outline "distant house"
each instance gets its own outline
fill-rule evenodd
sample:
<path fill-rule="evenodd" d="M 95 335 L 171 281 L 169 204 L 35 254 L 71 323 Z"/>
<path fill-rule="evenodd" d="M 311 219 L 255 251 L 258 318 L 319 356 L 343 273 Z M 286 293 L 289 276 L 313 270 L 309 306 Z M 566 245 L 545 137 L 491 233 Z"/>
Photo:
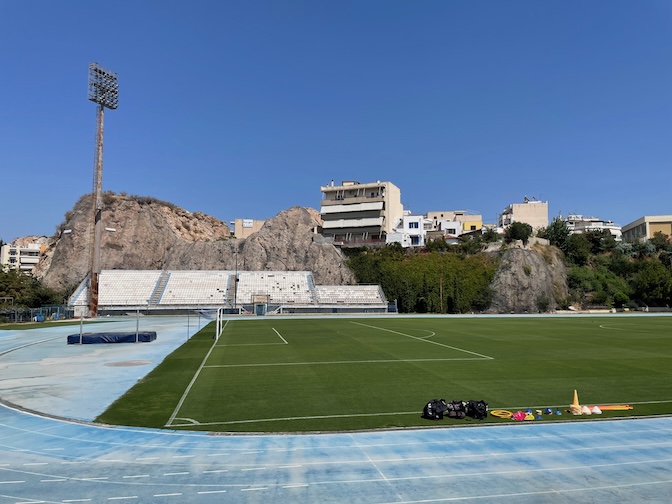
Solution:
<path fill-rule="evenodd" d="M 409 247 L 421 247 L 426 245 L 427 239 L 427 233 L 432 230 L 432 223 L 423 215 L 414 215 L 409 211 L 404 211 L 404 215 L 398 222 L 392 232 L 386 235 L 386 243 L 400 243 L 404 248 Z"/>
<path fill-rule="evenodd" d="M 242 239 L 246 238 L 260 230 L 266 220 L 245 219 L 238 218 L 231 222 L 231 226 L 233 227 L 233 233 L 235 238 Z"/>
<path fill-rule="evenodd" d="M 578 214 L 570 214 L 564 219 L 570 232 L 574 234 L 584 233 L 590 231 L 601 231 L 606 230 L 610 232 L 610 233 L 616 241 L 621 241 L 622 235 L 621 226 L 618 225 L 609 220 L 603 220 L 596 217 L 589 217 Z"/>
<path fill-rule="evenodd" d="M 482 215 L 465 210 L 455 210 L 451 211 L 433 211 L 427 213 L 427 218 L 434 222 L 434 229 L 439 229 L 446 226 L 440 223 L 449 223 L 456 222 L 460 223 L 460 230 L 455 233 L 449 233 L 457 236 L 465 232 L 480 230 L 483 226 Z"/>
<path fill-rule="evenodd" d="M 658 216 L 644 216 L 622 227 L 622 239 L 628 241 L 633 241 L 641 239 L 649 239 L 653 237 L 656 232 L 660 232 L 672 238 L 672 215 L 660 215 Z"/>
<path fill-rule="evenodd" d="M 548 217 L 548 202 L 539 201 L 533 198 L 532 200 L 525 197 L 523 203 L 511 204 L 499 215 L 499 227 L 505 228 L 509 226 L 514 222 L 520 222 L 528 224 L 536 231 L 541 228 L 547 227 L 549 222 Z"/>

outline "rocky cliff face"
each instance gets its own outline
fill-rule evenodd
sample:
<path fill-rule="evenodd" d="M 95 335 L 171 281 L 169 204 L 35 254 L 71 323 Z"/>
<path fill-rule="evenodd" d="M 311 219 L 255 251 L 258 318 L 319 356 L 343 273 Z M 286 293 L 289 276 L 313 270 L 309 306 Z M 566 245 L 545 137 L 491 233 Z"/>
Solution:
<path fill-rule="evenodd" d="M 233 239 L 225 223 L 207 215 L 189 212 L 171 204 L 153 199 L 112 195 L 108 193 L 104 197 L 105 205 L 102 215 L 104 227 L 115 231 L 104 231 L 101 246 L 101 269 L 118 269 L 235 270 L 309 270 L 314 272 L 316 283 L 327 284 L 353 283 L 354 278 L 337 249 L 330 244 L 314 242 L 312 230 L 320 221 L 316 211 L 298 207 L 287 210 L 268 220 L 262 230 L 245 240 Z M 51 244 L 35 273 L 49 287 L 61 289 L 74 286 L 85 277 L 90 267 L 90 251 L 92 236 L 92 217 L 91 198 L 87 195 L 80 199 L 60 227 L 60 233 Z"/>
<path fill-rule="evenodd" d="M 491 284 L 493 296 L 489 312 L 494 313 L 534 313 L 552 311 L 556 309 L 559 301 L 567 298 L 568 294 L 566 269 L 562 258 L 562 254 L 557 248 L 549 246 L 536 246 L 528 249 L 513 247 L 503 252 L 500 265 Z"/>

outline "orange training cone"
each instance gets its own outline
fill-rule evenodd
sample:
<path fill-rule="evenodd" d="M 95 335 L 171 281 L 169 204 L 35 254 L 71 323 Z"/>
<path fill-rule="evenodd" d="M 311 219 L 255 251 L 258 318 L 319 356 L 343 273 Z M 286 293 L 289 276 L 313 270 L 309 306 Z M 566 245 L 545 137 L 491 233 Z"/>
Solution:
<path fill-rule="evenodd" d="M 573 402 L 570 407 L 570 412 L 575 415 L 581 415 L 582 413 L 582 409 L 579 403 L 577 390 L 575 388 L 574 393 L 574 397 Z"/>

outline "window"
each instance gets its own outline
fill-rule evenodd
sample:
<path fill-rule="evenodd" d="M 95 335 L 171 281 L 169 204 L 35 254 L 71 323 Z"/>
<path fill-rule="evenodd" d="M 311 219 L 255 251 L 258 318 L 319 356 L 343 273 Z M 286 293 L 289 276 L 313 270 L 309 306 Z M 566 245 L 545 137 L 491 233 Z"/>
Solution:
<path fill-rule="evenodd" d="M 411 236 L 411 245 L 419 245 L 420 236 Z"/>
<path fill-rule="evenodd" d="M 409 229 L 419 229 L 419 223 L 417 222 L 409 222 Z"/>
<path fill-rule="evenodd" d="M 476 230 L 476 226 L 475 225 L 471 225 L 470 228 L 471 231 Z"/>

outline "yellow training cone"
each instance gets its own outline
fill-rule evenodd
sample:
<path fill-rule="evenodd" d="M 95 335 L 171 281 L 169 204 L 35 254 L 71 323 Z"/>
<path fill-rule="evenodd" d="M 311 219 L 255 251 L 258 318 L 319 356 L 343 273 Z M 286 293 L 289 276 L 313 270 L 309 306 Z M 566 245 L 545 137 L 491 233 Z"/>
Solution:
<path fill-rule="evenodd" d="M 580 407 L 577 390 L 575 388 L 574 393 L 574 397 L 573 402 L 571 406 L 574 407 Z"/>

